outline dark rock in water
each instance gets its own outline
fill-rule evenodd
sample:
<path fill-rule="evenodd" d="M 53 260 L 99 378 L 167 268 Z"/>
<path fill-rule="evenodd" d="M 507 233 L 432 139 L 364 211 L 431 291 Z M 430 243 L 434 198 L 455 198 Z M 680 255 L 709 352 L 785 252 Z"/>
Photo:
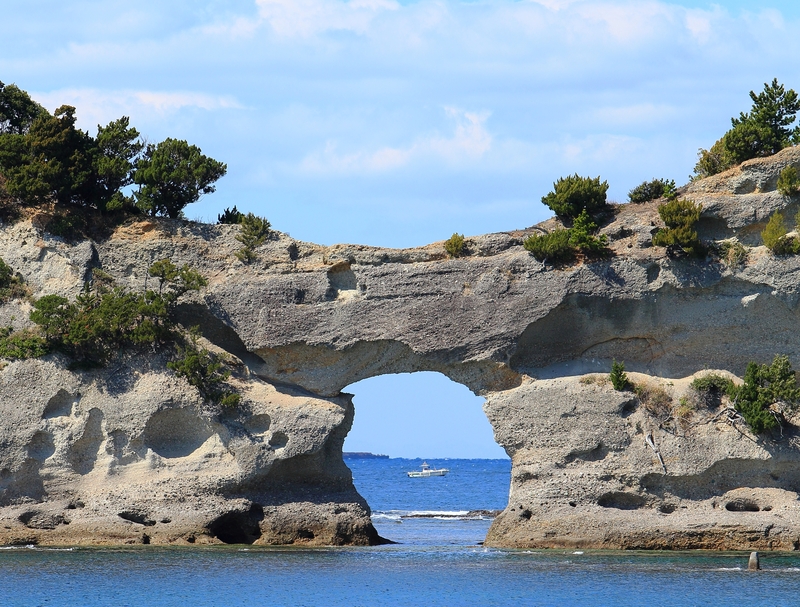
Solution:
<path fill-rule="evenodd" d="M 472 510 L 468 512 L 465 518 L 494 518 L 498 516 L 502 513 L 502 510 L 489 510 L 481 509 L 479 510 Z"/>

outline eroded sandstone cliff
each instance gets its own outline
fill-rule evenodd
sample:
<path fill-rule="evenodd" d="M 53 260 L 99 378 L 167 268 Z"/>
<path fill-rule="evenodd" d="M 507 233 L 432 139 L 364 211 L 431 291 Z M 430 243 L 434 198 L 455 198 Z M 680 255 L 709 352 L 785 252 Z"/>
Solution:
<path fill-rule="evenodd" d="M 68 242 L 48 234 L 41 214 L 2 228 L 0 256 L 24 276 L 34 295 L 75 295 L 98 268 L 131 289 L 143 289 L 149 264 L 164 258 L 191 265 L 210 280 L 206 290 L 181 300 L 177 315 L 184 326 L 200 325 L 206 343 L 237 360 L 233 381 L 243 396 L 241 407 L 228 412 L 204 402 L 196 390 L 164 368 L 164 352 L 123 354 L 105 370 L 69 371 L 59 355 L 7 364 L 0 372 L 0 542 L 152 542 L 370 543 L 378 540 L 341 457 L 341 446 L 352 419 L 351 399 L 341 391 L 356 380 L 386 373 L 436 370 L 486 397 L 485 410 L 513 464 L 509 506 L 493 525 L 486 542 L 498 546 L 555 546 L 794 549 L 800 541 L 797 494 L 800 438 L 792 426 L 781 436 L 755 436 L 727 416 L 722 403 L 699 406 L 679 418 L 652 411 L 630 392 L 617 392 L 601 381 L 614 359 L 621 360 L 640 384 L 658 384 L 677 402 L 693 397 L 688 383 L 706 368 L 741 376 L 748 361 L 768 362 L 779 352 L 800 363 L 797 317 L 799 258 L 773 256 L 759 244 L 758 233 L 774 209 L 796 210 L 796 204 L 774 192 L 779 171 L 790 164 L 800 169 L 800 149 L 790 148 L 771 158 L 750 161 L 722 175 L 690 184 L 681 192 L 704 206 L 699 233 L 706 239 L 734 238 L 752 247 L 745 264 L 730 266 L 716 260 L 670 259 L 650 241 L 660 223 L 655 203 L 617 206 L 601 230 L 611 238 L 612 258 L 555 269 L 534 259 L 520 246 L 526 234 L 555 226 L 555 219 L 528 230 L 468 238 L 470 256 L 449 260 L 440 243 L 406 251 L 349 245 L 321 247 L 278 234 L 257 250 L 258 260 L 246 265 L 235 258 L 237 227 L 162 220 L 129 221 L 104 240 Z M 30 303 L 12 300 L 0 309 L 0 324 L 26 327 Z"/>

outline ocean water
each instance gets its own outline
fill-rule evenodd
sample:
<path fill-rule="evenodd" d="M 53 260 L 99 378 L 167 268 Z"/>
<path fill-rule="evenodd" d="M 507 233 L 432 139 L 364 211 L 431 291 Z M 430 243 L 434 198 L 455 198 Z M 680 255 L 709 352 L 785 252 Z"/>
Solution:
<path fill-rule="evenodd" d="M 703 606 L 710 605 L 785 606 L 800 604 L 800 557 L 794 554 L 762 554 L 762 572 L 746 572 L 747 553 L 660 553 L 546 550 L 494 550 L 479 545 L 490 521 L 479 516 L 467 517 L 469 510 L 495 510 L 505 505 L 510 465 L 506 460 L 435 460 L 427 463 L 452 469 L 446 478 L 408 479 L 403 472 L 418 467 L 420 460 L 348 460 L 358 488 L 373 506 L 375 523 L 382 535 L 401 543 L 369 548 L 301 549 L 242 546 L 171 548 L 145 546 L 120 549 L 39 548 L 23 547 L 0 549 L 0 606 L 131 606 L 315 606 L 335 607 L 402 606 Z"/>
<path fill-rule="evenodd" d="M 485 537 L 492 519 L 475 511 L 502 510 L 507 504 L 511 465 L 510 460 L 454 459 L 429 460 L 396 458 L 386 459 L 349 459 L 345 461 L 352 471 L 356 488 L 371 506 L 373 523 L 381 536 L 400 543 L 417 546 L 480 545 Z M 423 461 L 436 468 L 446 468 L 450 471 L 445 477 L 409 478 L 405 472 L 419 470 Z"/>

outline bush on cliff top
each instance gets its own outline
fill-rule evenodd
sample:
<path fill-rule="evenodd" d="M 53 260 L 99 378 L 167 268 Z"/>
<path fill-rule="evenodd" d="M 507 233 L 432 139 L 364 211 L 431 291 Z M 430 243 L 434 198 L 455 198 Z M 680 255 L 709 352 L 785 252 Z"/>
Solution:
<path fill-rule="evenodd" d="M 570 237 L 570 232 L 566 229 L 558 229 L 546 234 L 533 234 L 527 237 L 523 242 L 523 247 L 533 255 L 538 261 L 549 261 L 554 263 L 570 261 L 574 258 L 575 252 L 573 248 L 569 243 Z"/>
<path fill-rule="evenodd" d="M 618 362 L 614 359 L 612 362 L 612 367 L 609 378 L 615 390 L 620 391 L 626 390 L 631 385 L 625 372 L 624 362 Z"/>
<path fill-rule="evenodd" d="M 157 144 L 145 144 L 138 131 L 129 125 L 129 118 L 124 116 L 98 128 L 94 137 L 76 127 L 76 107 L 61 105 L 52 115 L 17 86 L 0 83 L 0 175 L 7 193 L 24 204 L 54 203 L 63 211 L 73 212 L 73 206 L 94 208 L 104 213 L 123 210 L 179 218 L 185 206 L 214 191 L 214 183 L 226 173 L 226 165 L 202 154 L 199 148 L 184 141 L 169 138 Z M 124 189 L 134 184 L 139 187 L 130 195 L 124 194 Z"/>
<path fill-rule="evenodd" d="M 265 218 L 257 216 L 252 213 L 248 213 L 242 216 L 239 222 L 242 231 L 235 238 L 244 245 L 243 247 L 235 253 L 238 259 L 244 263 L 248 263 L 256 258 L 255 250 L 258 246 L 262 245 L 269 236 L 271 232 L 270 222 Z"/>
<path fill-rule="evenodd" d="M 553 191 L 542 197 L 542 202 L 552 210 L 561 218 L 575 218 L 584 210 L 591 212 L 602 209 L 606 206 L 606 193 L 609 187 L 607 181 L 600 182 L 600 177 L 594 178 L 582 177 L 577 174 L 560 178 L 554 183 Z"/>
<path fill-rule="evenodd" d="M 740 113 L 740 117 L 731 119 L 732 128 L 708 150 L 702 149 L 698 151 L 698 161 L 694 170 L 697 179 L 716 174 L 744 161 L 752 158 L 769 156 L 798 141 L 800 130 L 790 128 L 800 107 L 800 101 L 796 92 L 791 89 L 787 90 L 774 78 L 771 84 L 764 83 L 764 90 L 758 94 L 750 90 L 752 105 L 750 113 Z"/>
<path fill-rule="evenodd" d="M 523 240 L 523 247 L 531 253 L 538 261 L 549 261 L 555 263 L 571 261 L 579 254 L 591 257 L 601 257 L 608 253 L 607 245 L 608 241 L 605 235 L 595 236 L 597 226 L 585 209 L 573 220 L 573 227 L 569 229 L 558 229 L 545 235 L 534 234 Z"/>
<path fill-rule="evenodd" d="M 671 201 L 677 195 L 675 181 L 662 179 L 654 179 L 648 182 L 644 182 L 630 191 L 628 195 L 629 201 L 633 203 L 641 203 L 658 199 L 664 197 Z"/>
<path fill-rule="evenodd" d="M 456 258 L 460 257 L 466 253 L 465 247 L 466 247 L 465 239 L 463 234 L 454 233 L 451 237 L 445 241 L 444 246 L 445 250 L 452 258 Z"/>

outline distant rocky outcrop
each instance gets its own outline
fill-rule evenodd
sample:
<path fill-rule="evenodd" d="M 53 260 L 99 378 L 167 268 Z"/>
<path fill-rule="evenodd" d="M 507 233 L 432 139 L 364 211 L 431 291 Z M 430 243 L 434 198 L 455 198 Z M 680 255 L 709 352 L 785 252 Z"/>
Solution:
<path fill-rule="evenodd" d="M 242 402 L 234 411 L 207 404 L 193 387 L 164 368 L 164 353 L 122 353 L 108 368 L 71 372 L 61 355 L 7 363 L 0 373 L 0 543 L 236 542 L 338 544 L 378 542 L 365 501 L 356 493 L 340 451 L 354 414 L 345 387 L 358 380 L 387 373 L 437 370 L 481 395 L 496 438 L 513 459 L 509 506 L 494 520 L 486 543 L 495 546 L 566 546 L 624 548 L 795 549 L 800 543 L 797 495 L 800 434 L 791 424 L 778 436 L 754 436 L 719 403 L 695 403 L 690 379 L 713 369 L 740 377 L 749 361 L 769 362 L 779 352 L 800 363 L 800 340 L 797 336 L 800 257 L 776 257 L 759 245 L 758 234 L 774 210 L 796 211 L 797 203 L 774 192 L 779 171 L 790 164 L 800 169 L 800 148 L 790 148 L 773 157 L 749 161 L 730 171 L 683 187 L 680 193 L 704 205 L 699 230 L 703 239 L 735 238 L 752 247 L 744 264 L 729 266 L 716 259 L 671 259 L 650 241 L 660 224 L 656 202 L 616 207 L 603 227 L 614 255 L 557 269 L 536 260 L 521 247 L 524 236 L 556 227 L 556 219 L 526 230 L 467 238 L 470 255 L 450 260 L 439 243 L 405 251 L 344 244 L 326 248 L 278 234 L 256 250 L 257 260 L 245 265 L 236 258 L 238 227 L 165 220 L 130 220 L 105 239 L 68 242 L 48 234 L 42 218 L 35 215 L 0 230 L 0 257 L 22 274 L 34 294 L 76 295 L 96 267 L 131 289 L 143 289 L 149 264 L 164 258 L 194 267 L 210 280 L 206 288 L 179 301 L 178 316 L 183 326 L 200 325 L 204 345 L 230 356 Z M 662 390 L 676 407 L 684 397 L 684 411 L 650 409 L 633 392 L 616 392 L 604 380 L 613 359 L 623 361 L 635 382 Z M 14 300 L 0 307 L 0 324 L 26 328 L 30 303 Z"/>

